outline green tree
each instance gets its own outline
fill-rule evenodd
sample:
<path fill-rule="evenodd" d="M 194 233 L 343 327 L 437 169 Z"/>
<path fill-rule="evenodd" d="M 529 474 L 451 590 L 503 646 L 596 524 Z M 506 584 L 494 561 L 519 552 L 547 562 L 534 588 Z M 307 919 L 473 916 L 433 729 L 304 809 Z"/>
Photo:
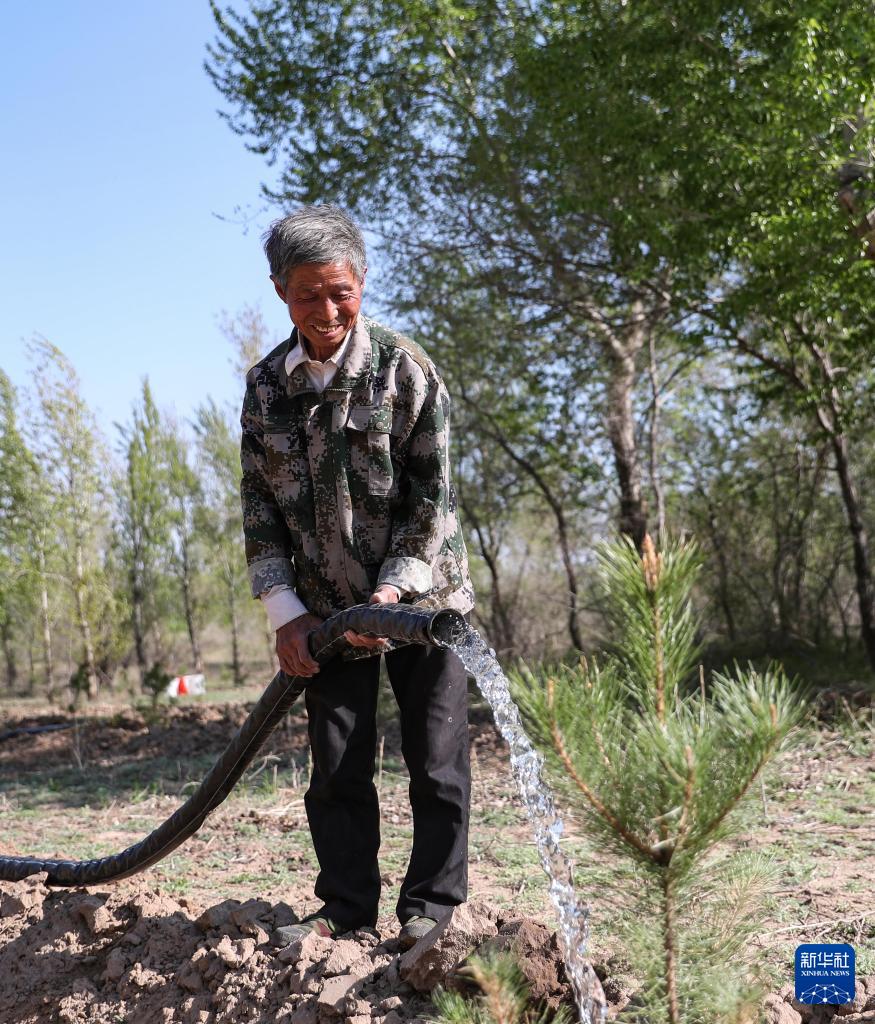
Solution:
<path fill-rule="evenodd" d="M 60 541 L 53 516 L 52 496 L 45 473 L 37 458 L 33 457 L 27 463 L 26 499 L 17 512 L 26 524 L 28 540 L 28 557 L 25 565 L 30 577 L 39 624 L 33 631 L 39 634 L 42 654 L 42 676 L 47 699 L 53 702 L 56 698 L 55 646 L 53 618 L 58 601 L 55 593 L 58 581 L 63 578 L 63 566 Z M 36 683 L 32 671 L 31 688 Z"/>
<path fill-rule="evenodd" d="M 578 814 L 597 843 L 623 860 L 633 877 L 621 880 L 624 894 L 633 901 L 624 945 L 644 983 L 638 1002 L 649 1021 L 743 1021 L 755 995 L 744 943 L 756 924 L 766 872 L 761 863 L 742 854 L 712 857 L 714 848 L 737 828 L 736 812 L 753 783 L 774 756 L 801 712 L 787 679 L 777 670 L 713 674 L 707 686 L 686 690 L 696 662 L 696 625 L 688 599 L 699 559 L 693 546 L 675 544 L 659 555 L 647 537 L 642 555 L 627 541 L 601 547 L 599 557 L 612 633 L 613 654 L 600 662 L 520 674 L 516 683 L 525 719 L 573 813 Z"/>
<path fill-rule="evenodd" d="M 19 636 L 27 635 L 32 613 L 32 590 L 29 586 L 30 549 L 25 509 L 31 497 L 30 483 L 33 477 L 33 458 L 18 427 L 15 390 L 8 376 L 0 370 L 0 638 L 5 666 L 7 687 L 14 689 L 18 681 Z"/>
<path fill-rule="evenodd" d="M 339 199 L 385 236 L 398 310 L 420 310 L 421 336 L 434 336 L 448 323 L 439 357 L 455 344 L 479 347 L 485 366 L 518 375 L 490 351 L 513 345 L 533 374 L 517 379 L 512 403 L 484 407 L 496 426 L 511 426 L 520 410 L 538 410 L 539 395 L 532 376 L 550 377 L 551 395 L 579 395 L 598 408 L 614 469 L 622 530 L 640 539 L 647 519 L 640 422 L 648 404 L 650 483 L 660 516 L 658 405 L 671 374 L 658 372 L 667 354 L 703 359 L 723 344 L 745 372 L 742 380 L 783 415 L 806 415 L 832 456 L 851 542 L 863 642 L 875 666 L 875 603 L 866 515 L 849 445 L 857 424 L 871 421 L 873 202 L 872 71 L 875 31 L 869 2 L 850 0 L 839 8 L 820 0 L 697 4 L 603 0 L 585 5 L 489 2 L 467 7 L 400 0 L 366 9 L 345 0 L 324 4 L 272 0 L 239 15 L 215 13 L 218 31 L 208 70 L 229 104 L 228 122 L 281 169 L 269 196 L 282 202 Z M 472 304 L 484 310 L 477 333 L 457 330 Z M 490 320 L 496 309 L 507 310 L 520 331 L 509 334 Z M 651 377 L 651 402 L 643 401 L 642 376 Z"/>
<path fill-rule="evenodd" d="M 202 546 L 198 542 L 196 521 L 197 509 L 202 505 L 201 482 L 190 460 L 188 442 L 177 425 L 169 425 L 166 438 L 168 476 L 167 513 L 172 533 L 170 552 L 170 560 L 180 588 L 184 616 L 195 672 L 203 672 L 203 661 L 201 641 L 201 614 L 198 585 L 202 570 Z"/>
<path fill-rule="evenodd" d="M 142 679 L 153 662 L 162 662 L 166 655 L 163 646 L 161 624 L 166 585 L 165 575 L 170 546 L 170 473 L 166 432 L 147 379 L 143 380 L 140 402 L 133 407 L 131 425 L 119 428 L 122 440 L 124 464 L 118 487 L 118 527 L 122 540 L 121 549 L 125 563 L 132 628 L 137 662 Z"/>
<path fill-rule="evenodd" d="M 590 79 L 564 73 L 537 76 L 532 70 L 560 40 L 579 35 L 588 15 L 564 4 L 486 3 L 467 8 L 402 0 L 366 9 L 344 0 L 328 5 L 301 0 L 254 4 L 245 16 L 215 12 L 219 35 L 207 70 L 234 110 L 227 116 L 234 129 L 252 139 L 252 147 L 282 164 L 279 183 L 268 195 L 283 202 L 337 199 L 352 208 L 385 237 L 396 294 L 389 299 L 397 310 L 419 308 L 428 338 L 455 307 L 479 301 L 485 311 L 476 340 L 480 352 L 515 345 L 532 374 L 517 382 L 514 408 L 539 404 L 540 394 L 530 395 L 530 377 L 567 377 L 566 394 L 588 394 L 584 383 L 598 380 L 597 401 L 617 480 L 620 528 L 641 540 L 648 516 L 634 411 L 642 351 L 666 328 L 671 270 L 630 238 L 635 212 L 616 202 L 616 167 L 610 153 L 575 140 L 562 151 L 577 158 L 569 168 L 554 163 L 557 130 L 568 135 L 568 124 L 551 115 L 558 89 L 585 91 Z M 603 103 L 598 116 L 625 120 L 628 95 L 614 92 Z M 494 320 L 495 309 L 507 309 L 517 329 L 508 339 Z"/>
<path fill-rule="evenodd" d="M 35 374 L 39 409 L 35 432 L 34 450 L 42 468 L 49 520 L 58 538 L 63 577 L 70 590 L 80 644 L 80 662 L 88 696 L 93 699 L 99 692 L 98 658 L 95 646 L 93 620 L 107 599 L 107 588 L 102 573 L 100 554 L 108 529 L 107 494 L 109 457 L 93 416 L 81 394 L 79 380 L 73 366 L 60 350 L 46 339 L 38 337 L 32 342 L 31 351 L 39 372 Z"/>
<path fill-rule="evenodd" d="M 249 370 L 278 344 L 280 339 L 270 337 L 261 309 L 250 305 L 245 305 L 233 315 L 223 310 L 220 319 L 220 328 L 232 350 L 231 362 L 239 388 L 239 394 L 241 403 L 245 390 L 245 377 Z M 275 671 L 279 669 L 279 663 L 275 651 L 275 635 L 267 618 L 263 617 L 263 634 L 268 661 Z"/>
<path fill-rule="evenodd" d="M 698 311 L 715 335 L 735 353 L 752 389 L 776 411 L 808 420 L 814 445 L 827 447 L 838 482 L 851 545 L 861 633 L 870 664 L 875 670 L 875 591 L 865 513 L 850 447 L 855 430 L 874 415 L 873 390 L 872 226 L 861 214 L 875 204 L 872 159 L 875 142 L 872 124 L 875 29 L 869 4 L 853 1 L 838 7 L 814 0 L 801 6 L 780 3 L 752 6 L 734 28 L 733 60 L 723 62 L 723 112 L 704 125 L 703 142 L 725 181 L 731 182 L 734 200 L 726 205 L 711 235 L 716 259 L 731 272 L 704 289 Z"/>
<path fill-rule="evenodd" d="M 198 444 L 198 456 L 203 484 L 203 502 L 197 511 L 198 530 L 206 548 L 206 561 L 220 585 L 222 618 L 231 631 L 232 675 L 235 686 L 244 683 L 241 649 L 241 604 L 249 598 L 245 559 L 241 540 L 243 529 L 240 501 L 240 485 L 241 475 L 238 433 L 225 413 L 211 399 L 198 409 L 194 426 Z"/>
<path fill-rule="evenodd" d="M 437 314 L 423 317 L 423 326 L 442 355 L 442 371 L 455 401 L 452 419 L 453 455 L 458 464 L 457 489 L 472 546 L 486 565 L 491 608 L 490 635 L 498 649 L 509 655 L 520 652 L 512 622 L 511 593 L 520 593 L 521 579 L 505 588 L 500 560 L 501 547 L 513 537 L 533 533 L 522 526 L 529 515 L 545 523 L 552 536 L 558 579 L 554 578 L 550 615 L 567 623 L 567 636 L 574 648 L 584 649 L 580 616 L 580 547 L 592 509 L 603 504 L 608 472 L 598 464 L 591 450 L 592 435 L 599 431 L 596 388 L 580 384 L 560 366 L 529 365 L 519 325 L 505 313 L 494 311 L 487 324 L 481 309 L 460 297 L 455 307 L 448 305 L 439 319 Z M 498 346 L 478 344 L 492 330 L 498 330 L 505 344 Z M 415 319 L 418 315 L 412 304 L 407 309 Z M 513 601 L 517 613 L 523 612 L 519 601 Z"/>

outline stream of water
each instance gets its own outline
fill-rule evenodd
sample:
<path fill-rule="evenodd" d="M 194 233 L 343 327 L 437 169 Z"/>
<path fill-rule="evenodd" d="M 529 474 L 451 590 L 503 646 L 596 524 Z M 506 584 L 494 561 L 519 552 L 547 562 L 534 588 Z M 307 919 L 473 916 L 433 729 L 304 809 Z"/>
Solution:
<path fill-rule="evenodd" d="M 558 915 L 565 962 L 575 995 L 580 1021 L 584 1024 L 604 1024 L 606 1011 L 602 988 L 586 956 L 588 937 L 588 909 L 578 902 L 573 884 L 573 865 L 559 846 L 564 826 L 556 810 L 552 793 L 542 776 L 543 758 L 534 748 L 524 729 L 518 709 L 510 694 L 508 682 L 495 657 L 476 630 L 461 622 L 451 646 L 475 680 L 482 694 L 491 706 L 497 727 L 510 749 L 511 770 L 533 829 L 542 866 L 550 881 L 550 895 Z"/>

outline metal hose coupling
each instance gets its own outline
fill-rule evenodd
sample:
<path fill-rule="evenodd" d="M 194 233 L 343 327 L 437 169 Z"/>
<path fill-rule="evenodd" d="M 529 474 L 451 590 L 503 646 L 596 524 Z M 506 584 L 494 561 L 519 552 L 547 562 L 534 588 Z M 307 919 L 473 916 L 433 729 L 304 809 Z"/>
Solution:
<path fill-rule="evenodd" d="M 306 678 L 286 675 L 283 671 L 277 673 L 213 767 L 189 799 L 144 839 L 119 853 L 87 861 L 50 860 L 28 857 L 0 857 L 0 881 L 19 881 L 33 874 L 45 872 L 47 884 L 57 886 L 88 886 L 119 880 L 139 872 L 167 856 L 200 828 L 211 811 L 222 803 L 253 759 L 308 684 L 318 682 L 319 677 Z M 449 647 L 465 623 L 460 613 L 447 609 L 422 609 L 412 605 L 374 605 L 356 605 L 331 617 L 309 634 L 308 641 L 314 660 L 324 665 L 348 646 L 342 635 L 347 630 L 402 642 Z"/>

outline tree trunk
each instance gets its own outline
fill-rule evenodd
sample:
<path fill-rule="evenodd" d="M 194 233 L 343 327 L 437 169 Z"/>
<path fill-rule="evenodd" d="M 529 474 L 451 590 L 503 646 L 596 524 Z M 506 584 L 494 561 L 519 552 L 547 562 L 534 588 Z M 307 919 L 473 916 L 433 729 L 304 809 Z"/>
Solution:
<path fill-rule="evenodd" d="M 134 638 L 136 658 L 141 680 L 145 677 L 148 667 L 145 648 L 144 623 L 144 597 L 143 590 L 138 577 L 135 565 L 131 570 L 129 577 L 131 588 L 131 619 Z"/>
<path fill-rule="evenodd" d="M 661 400 L 655 351 L 654 333 L 652 331 L 649 338 L 649 371 L 651 386 L 651 409 L 649 439 L 649 464 L 650 480 L 656 506 L 657 528 L 657 547 L 661 547 L 664 542 L 666 526 L 665 517 L 665 502 L 660 470 L 660 422 Z"/>
<path fill-rule="evenodd" d="M 203 673 L 203 663 L 202 656 L 195 618 L 196 612 L 191 576 L 191 566 L 188 551 L 188 539 L 184 536 L 181 540 L 182 570 L 181 582 L 185 615 L 195 672 Z"/>
<path fill-rule="evenodd" d="M 662 874 L 663 902 L 663 936 L 664 970 L 668 1019 L 671 1024 L 679 1024 L 680 1020 L 677 978 L 677 947 L 675 913 L 675 898 L 673 880 L 666 869 Z"/>
<path fill-rule="evenodd" d="M 75 603 L 83 647 L 84 663 L 86 668 L 88 683 L 88 696 L 90 700 L 97 699 L 99 688 L 90 622 L 87 610 L 87 598 L 82 547 L 77 538 L 76 549 L 76 572 L 74 584 Z"/>
<path fill-rule="evenodd" d="M 842 428 L 841 405 L 836 376 L 828 350 L 809 339 L 809 348 L 817 360 L 829 387 L 829 408 L 818 405 L 816 412 L 818 420 L 828 437 L 836 460 L 836 471 L 839 477 L 846 517 L 852 540 L 856 587 L 863 645 L 871 668 L 875 673 L 875 597 L 868 537 L 861 510 L 859 495 L 850 465 L 847 437 Z"/>
<path fill-rule="evenodd" d="M 8 616 L 4 616 L 0 632 L 0 639 L 2 643 L 4 658 L 6 665 L 6 685 L 9 690 L 14 691 L 18 680 L 18 671 L 13 641 L 13 635 L 12 625 Z"/>
<path fill-rule="evenodd" d="M 723 537 L 720 531 L 714 504 L 700 484 L 698 490 L 706 504 L 708 520 L 708 528 L 717 558 L 718 568 L 718 589 L 720 604 L 726 620 L 729 638 L 731 643 L 735 643 L 737 635 L 731 604 L 729 588 L 729 566 Z"/>
<path fill-rule="evenodd" d="M 506 604 L 501 591 L 499 567 L 496 556 L 484 533 L 483 526 L 475 512 L 461 497 L 461 503 L 466 519 L 471 525 L 477 538 L 481 556 L 490 574 L 490 632 L 493 643 L 499 654 L 511 654 L 514 649 L 514 632 Z"/>
<path fill-rule="evenodd" d="M 40 609 L 42 628 L 44 672 L 46 687 L 46 697 L 52 704 L 55 700 L 55 681 L 53 647 L 48 595 L 46 584 L 46 566 L 45 549 L 42 542 L 38 540 L 37 545 L 39 565 L 40 595 Z"/>
<path fill-rule="evenodd" d="M 233 686 L 243 686 L 244 680 L 240 658 L 239 627 L 236 597 L 233 574 L 227 566 L 226 573 L 226 586 L 231 633 Z"/>
<path fill-rule="evenodd" d="M 848 525 L 852 540 L 857 595 L 863 644 L 871 667 L 875 672 L 875 596 L 867 531 L 862 517 L 858 493 L 850 466 L 847 439 L 843 433 L 837 433 L 831 439 Z"/>
<path fill-rule="evenodd" d="M 35 692 L 36 680 L 36 675 L 33 640 L 30 640 L 28 644 L 28 664 L 29 668 L 28 685 L 28 695 L 33 696 Z"/>
<path fill-rule="evenodd" d="M 774 539 L 774 547 L 771 565 L 771 605 L 777 620 L 777 642 L 781 650 L 786 643 L 789 631 L 787 602 L 784 590 L 784 567 L 785 555 L 789 542 L 788 531 L 792 521 L 792 512 L 788 513 L 786 521 L 782 521 L 781 514 L 789 500 L 788 496 L 781 493 L 778 483 L 778 474 L 776 470 L 771 476 L 771 487 L 772 507 L 771 526 Z"/>
<path fill-rule="evenodd" d="M 647 529 L 647 510 L 641 487 L 641 471 L 635 435 L 635 423 L 632 399 L 636 375 L 635 361 L 636 347 L 628 349 L 610 348 L 609 373 L 607 392 L 606 429 L 612 448 L 620 493 L 619 530 L 633 539 L 640 549 Z"/>

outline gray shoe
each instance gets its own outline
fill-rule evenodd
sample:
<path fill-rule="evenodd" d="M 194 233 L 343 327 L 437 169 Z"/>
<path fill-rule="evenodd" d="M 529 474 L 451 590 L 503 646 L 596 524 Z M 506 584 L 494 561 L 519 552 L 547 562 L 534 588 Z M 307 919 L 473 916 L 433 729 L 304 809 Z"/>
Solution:
<path fill-rule="evenodd" d="M 296 924 L 280 927 L 274 933 L 277 940 L 285 947 L 304 938 L 310 934 L 314 933 L 322 937 L 333 938 L 337 932 L 332 922 L 326 916 L 316 914 L 309 917 Z"/>
<path fill-rule="evenodd" d="M 403 926 L 399 934 L 399 945 L 402 950 L 406 950 L 410 948 L 431 931 L 437 924 L 436 920 L 428 917 L 420 916 L 414 916 L 407 921 Z"/>

